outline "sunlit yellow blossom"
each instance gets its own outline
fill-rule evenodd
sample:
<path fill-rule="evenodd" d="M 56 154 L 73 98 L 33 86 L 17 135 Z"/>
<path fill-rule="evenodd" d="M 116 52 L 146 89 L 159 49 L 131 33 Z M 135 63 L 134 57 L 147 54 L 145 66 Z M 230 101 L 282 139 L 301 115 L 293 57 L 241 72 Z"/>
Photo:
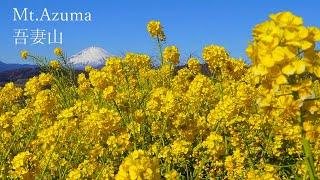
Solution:
<path fill-rule="evenodd" d="M 290 12 L 279 12 L 281 13 L 272 14 L 271 13 L 270 18 L 276 22 L 281 26 L 283 27 L 286 26 L 290 26 L 294 27 L 295 26 L 299 26 L 303 24 L 303 22 L 302 18 L 294 15 Z"/>
<path fill-rule="evenodd" d="M 200 71 L 201 69 L 201 65 L 198 59 L 194 58 L 190 58 L 188 61 L 188 68 L 192 71 L 196 73 Z"/>
<path fill-rule="evenodd" d="M 54 49 L 54 54 L 57 56 L 62 56 L 63 54 L 63 50 L 60 48 L 58 47 Z"/>
<path fill-rule="evenodd" d="M 218 67 L 221 67 L 229 57 L 228 53 L 223 47 L 215 45 L 209 45 L 211 46 L 206 46 L 203 50 L 202 54 L 203 58 L 208 64 L 210 69 L 213 70 Z"/>
<path fill-rule="evenodd" d="M 51 61 L 50 62 L 50 67 L 54 69 L 59 69 L 61 65 L 60 64 L 58 61 L 54 60 L 53 60 Z"/>
<path fill-rule="evenodd" d="M 90 66 L 85 66 L 85 70 L 86 72 L 90 72 L 93 68 Z"/>
<path fill-rule="evenodd" d="M 248 45 L 246 52 L 251 62 L 245 62 L 241 59 L 231 57 L 225 48 L 217 45 L 210 45 L 203 48 L 202 55 L 205 64 L 201 65 L 198 59 L 190 56 L 186 65 L 179 66 L 180 55 L 177 47 L 171 45 L 163 50 L 161 66 L 156 66 L 155 58 L 146 54 L 128 52 L 120 56 L 108 57 L 102 67 L 85 66 L 85 71 L 71 69 L 70 65 L 62 66 L 59 62 L 68 62 L 60 48 L 54 49 L 59 61 L 48 62 L 43 58 L 23 53 L 22 58 L 29 57 L 41 66 L 39 74 L 25 80 L 13 71 L 12 82 L 0 84 L 0 179 L 157 179 L 315 179 L 320 176 L 320 56 L 318 44 L 320 39 L 320 28 L 304 26 L 302 18 L 289 12 L 271 14 L 269 19 L 255 26 L 252 33 L 252 40 Z M 148 24 L 148 33 L 159 41 L 159 50 L 162 50 L 164 35 L 160 22 L 152 21 Z"/>
<path fill-rule="evenodd" d="M 147 55 L 143 54 L 127 53 L 125 58 L 124 59 L 125 62 L 134 69 L 138 70 L 146 68 L 150 68 L 151 64 L 151 58 Z"/>
<path fill-rule="evenodd" d="M 208 153 L 213 156 L 220 155 L 224 150 L 223 141 L 223 137 L 218 134 L 214 133 L 211 133 L 208 137 L 203 143 L 203 146 L 207 148 L 208 149 Z"/>
<path fill-rule="evenodd" d="M 39 76 L 39 82 L 42 86 L 46 86 L 50 84 L 54 79 L 54 78 L 51 74 L 47 73 L 41 73 Z"/>
<path fill-rule="evenodd" d="M 22 59 L 27 59 L 28 55 L 29 57 L 28 51 L 22 51 L 21 50 L 20 55 Z"/>
<path fill-rule="evenodd" d="M 115 97 L 116 93 L 115 88 L 114 86 L 108 86 L 103 92 L 103 98 L 106 100 L 111 100 Z"/>
<path fill-rule="evenodd" d="M 54 112 L 56 104 L 56 100 L 54 96 L 50 90 L 45 90 L 41 91 L 37 94 L 36 99 L 34 103 L 35 110 L 40 113 L 46 114 L 50 114 Z"/>
<path fill-rule="evenodd" d="M 38 77 L 34 77 L 32 78 L 31 78 L 26 82 L 24 90 L 25 91 L 25 95 L 34 95 L 38 93 L 42 88 L 41 84 L 39 83 L 39 79 Z"/>
<path fill-rule="evenodd" d="M 122 164 L 120 165 L 118 174 L 117 174 L 115 179 L 117 180 L 126 179 L 160 179 L 160 170 L 159 165 L 157 160 L 147 157 L 144 151 L 140 150 L 135 150 L 137 151 L 132 152 L 129 156 L 125 158 Z"/>
<path fill-rule="evenodd" d="M 86 78 L 85 74 L 82 73 L 78 75 L 78 88 L 79 94 L 83 95 L 84 94 L 88 91 L 90 87 L 90 83 L 88 79 Z"/>
<path fill-rule="evenodd" d="M 175 141 L 175 143 L 174 141 L 172 145 L 171 149 L 172 147 L 172 152 L 171 152 L 173 155 L 177 157 L 182 156 L 182 157 L 188 153 L 190 149 L 189 149 L 191 144 L 189 143 L 191 142 L 183 141 Z"/>
<path fill-rule="evenodd" d="M 165 39 L 165 35 L 163 30 L 163 26 L 162 28 L 160 21 L 151 20 L 147 25 L 147 29 L 149 33 L 151 36 L 151 37 L 155 38 L 159 38 L 160 41 L 164 41 Z"/>
<path fill-rule="evenodd" d="M 170 62 L 176 65 L 177 64 L 179 63 L 180 54 L 178 48 L 175 46 L 169 46 L 165 48 L 163 52 L 163 57 L 165 61 Z"/>
<path fill-rule="evenodd" d="M 68 174 L 68 178 L 66 179 L 74 180 L 81 179 L 81 174 L 80 170 L 77 169 L 72 171 Z"/>
<path fill-rule="evenodd" d="M 175 180 L 179 179 L 179 173 L 176 171 L 174 170 L 170 172 L 165 175 L 165 178 L 168 180 Z"/>
<path fill-rule="evenodd" d="M 10 173 L 14 177 L 22 178 L 23 177 L 32 177 L 31 175 L 33 170 L 32 169 L 32 163 L 34 163 L 36 157 L 28 151 L 24 152 L 21 152 L 14 157 L 12 161 L 12 169 L 14 170 L 10 171 Z"/>

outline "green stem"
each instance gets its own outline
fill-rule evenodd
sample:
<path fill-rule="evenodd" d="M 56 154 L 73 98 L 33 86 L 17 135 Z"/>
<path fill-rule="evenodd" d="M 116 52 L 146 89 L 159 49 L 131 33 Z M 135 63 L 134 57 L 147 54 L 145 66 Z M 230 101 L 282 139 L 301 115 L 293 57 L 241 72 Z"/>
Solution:
<path fill-rule="evenodd" d="M 307 165 L 310 178 L 310 180 L 316 180 L 317 178 L 315 174 L 314 162 L 310 146 L 310 144 L 309 140 L 308 140 L 304 137 L 302 141 L 303 147 L 304 152 L 306 157 L 305 156 L 305 160 Z"/>
<path fill-rule="evenodd" d="M 162 46 L 161 41 L 159 37 L 157 37 L 157 41 L 160 53 L 161 67 L 163 64 L 163 57 Z"/>
<path fill-rule="evenodd" d="M 310 180 L 317 180 L 316 174 L 315 172 L 313 156 L 312 154 L 309 140 L 305 137 L 305 131 L 303 129 L 303 119 L 300 115 L 299 119 L 301 128 L 302 128 L 302 143 L 303 149 L 305 156 L 305 162 L 308 168 L 308 172 L 310 177 Z"/>

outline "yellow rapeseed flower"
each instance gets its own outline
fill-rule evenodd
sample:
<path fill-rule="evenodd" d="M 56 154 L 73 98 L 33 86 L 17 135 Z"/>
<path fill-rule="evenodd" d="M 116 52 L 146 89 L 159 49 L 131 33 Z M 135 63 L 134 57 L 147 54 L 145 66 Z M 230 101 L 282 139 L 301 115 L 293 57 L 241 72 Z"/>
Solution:
<path fill-rule="evenodd" d="M 49 62 L 51 63 L 49 64 L 52 69 L 59 69 L 61 65 L 60 64 L 57 60 L 53 60 Z"/>
<path fill-rule="evenodd" d="M 54 54 L 57 56 L 62 56 L 63 54 L 63 50 L 60 48 L 58 47 L 54 49 Z"/>
<path fill-rule="evenodd" d="M 218 67 L 222 67 L 224 64 L 225 66 L 225 61 L 229 58 L 229 54 L 228 53 L 225 49 L 226 48 L 219 46 L 215 45 L 211 45 L 205 47 L 202 52 L 203 59 L 207 62 L 210 69 L 213 70 L 217 68 Z"/>
<path fill-rule="evenodd" d="M 163 30 L 163 26 L 162 28 L 160 21 L 151 20 L 147 25 L 147 29 L 151 37 L 155 38 L 159 38 L 159 40 L 164 41 L 165 39 L 165 35 Z"/>
<path fill-rule="evenodd" d="M 179 63 L 180 54 L 178 48 L 175 46 L 169 46 L 165 48 L 163 52 L 163 57 L 165 61 L 170 62 L 176 65 L 177 64 Z"/>
<path fill-rule="evenodd" d="M 188 67 L 191 71 L 197 73 L 198 71 L 199 73 L 201 69 L 201 65 L 198 59 L 197 58 L 193 58 L 193 57 L 189 59 L 188 62 Z"/>
<path fill-rule="evenodd" d="M 165 63 L 160 67 L 152 67 L 152 58 L 146 54 L 128 53 L 123 56 L 107 58 L 105 65 L 101 68 L 86 67 L 84 72 L 71 74 L 67 66 L 65 71 L 59 71 L 60 75 L 53 71 L 43 72 L 27 80 L 25 84 L 15 81 L 0 86 L 0 154 L 6 156 L 0 159 L 0 179 L 49 179 L 53 177 L 57 179 L 164 179 L 280 179 L 293 177 L 297 179 L 315 179 L 320 176 L 320 57 L 317 44 L 320 39 L 320 30 L 316 27 L 305 27 L 301 18 L 289 12 L 282 12 L 271 15 L 269 19 L 255 26 L 253 30 L 253 37 L 246 51 L 252 63 L 246 63 L 239 59 L 231 57 L 224 47 L 213 45 L 205 46 L 201 55 L 210 68 L 201 65 L 198 59 L 191 57 L 186 66 L 172 68 L 179 63 L 180 54 L 177 47 L 171 46 L 164 49 L 162 56 Z M 148 24 L 148 30 L 151 36 L 160 40 L 164 35 L 160 22 L 152 21 Z M 58 60 L 53 60 L 48 65 L 52 69 L 61 68 Z M 61 48 L 56 48 L 55 53 L 60 60 L 64 58 Z M 30 55 L 31 59 L 42 65 L 41 58 Z M 29 57 L 28 52 L 24 51 L 20 53 L 23 59 Z"/>
<path fill-rule="evenodd" d="M 22 59 L 27 59 L 28 55 L 29 55 L 28 52 L 29 51 L 24 51 L 26 50 L 22 51 L 21 50 L 20 55 Z"/>

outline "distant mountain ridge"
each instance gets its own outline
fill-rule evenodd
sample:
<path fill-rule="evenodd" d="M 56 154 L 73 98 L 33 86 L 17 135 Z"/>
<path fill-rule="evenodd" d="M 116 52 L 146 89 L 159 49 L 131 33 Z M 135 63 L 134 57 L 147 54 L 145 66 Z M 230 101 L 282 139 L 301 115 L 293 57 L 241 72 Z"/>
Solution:
<path fill-rule="evenodd" d="M 0 72 L 0 87 L 4 85 L 9 82 L 13 82 L 17 85 L 20 86 L 24 86 L 25 82 L 30 78 L 38 75 L 42 72 L 41 71 L 39 67 L 34 67 L 32 68 L 23 68 L 11 70 Z M 201 64 L 201 69 L 202 73 L 206 75 L 210 75 L 211 74 L 210 72 L 207 64 Z M 180 69 L 185 68 L 188 66 L 186 65 L 181 65 L 183 66 L 179 66 L 175 67 L 175 73 L 177 73 Z M 82 73 L 84 71 L 78 70 L 76 70 L 76 74 Z M 103 67 L 98 68 L 99 69 Z"/>
<path fill-rule="evenodd" d="M 2 86 L 6 83 L 10 82 L 14 82 L 17 85 L 23 86 L 28 79 L 32 77 L 36 76 L 40 74 L 40 68 L 30 68 L 26 67 L 28 68 L 23 68 L 11 70 L 0 72 L 0 86 Z"/>
<path fill-rule="evenodd" d="M 10 71 L 13 70 L 17 70 L 23 68 L 33 68 L 37 67 L 35 65 L 25 64 L 8 64 L 1 61 L 0 62 L 0 72 Z"/>

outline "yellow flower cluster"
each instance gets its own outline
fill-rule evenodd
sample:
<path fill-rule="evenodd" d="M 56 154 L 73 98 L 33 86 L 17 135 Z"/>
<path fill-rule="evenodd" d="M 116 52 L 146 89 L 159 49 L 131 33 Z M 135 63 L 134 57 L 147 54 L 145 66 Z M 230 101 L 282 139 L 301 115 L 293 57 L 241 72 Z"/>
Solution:
<path fill-rule="evenodd" d="M 160 179 L 160 172 L 158 160 L 154 158 L 149 158 L 143 150 L 137 150 L 135 151 L 134 151 L 124 159 L 119 168 L 119 171 L 115 178 L 117 180 L 138 179 L 147 179 L 151 180 L 156 179 Z"/>
<path fill-rule="evenodd" d="M 10 173 L 13 177 L 18 178 L 25 178 L 32 177 L 31 172 L 32 174 L 32 169 L 34 165 L 32 161 L 33 161 L 37 158 L 35 156 L 30 153 L 31 152 L 25 151 L 27 152 L 21 152 L 14 157 L 12 161 L 12 171 L 10 171 Z"/>
<path fill-rule="evenodd" d="M 63 50 L 60 48 L 58 47 L 54 49 L 54 54 L 57 56 L 62 56 L 63 54 Z"/>
<path fill-rule="evenodd" d="M 169 46 L 165 48 L 163 52 L 163 57 L 166 62 L 169 62 L 175 65 L 179 63 L 180 55 L 178 48 L 175 46 Z"/>
<path fill-rule="evenodd" d="M 147 25 L 147 30 L 151 36 L 151 37 L 156 38 L 160 39 L 158 40 L 160 41 L 164 41 L 165 39 L 165 35 L 163 30 L 163 26 L 162 28 L 160 21 L 157 21 L 154 20 L 150 21 Z"/>
<path fill-rule="evenodd" d="M 50 61 L 50 67 L 54 69 L 59 69 L 60 68 L 60 64 L 57 60 L 54 60 Z"/>
<path fill-rule="evenodd" d="M 225 48 L 220 46 L 214 45 L 209 45 L 204 48 L 202 54 L 204 60 L 207 64 L 212 74 L 218 81 L 222 81 L 225 79 L 233 79 L 237 80 L 241 79 L 241 76 L 246 73 L 248 68 L 247 68 L 245 63 L 240 59 L 236 59 L 229 56 L 229 54 L 225 49 Z"/>
<path fill-rule="evenodd" d="M 191 57 L 188 61 L 188 67 L 192 72 L 196 73 L 200 72 L 201 68 L 201 67 L 200 63 L 198 59 L 192 57 L 192 59 Z"/>
<path fill-rule="evenodd" d="M 59 63 L 64 57 L 62 49 L 56 48 L 53 52 L 59 57 L 59 61 L 52 61 L 45 65 L 46 72 L 29 79 L 22 88 L 10 82 L 0 88 L 0 179 L 167 179 L 315 179 L 320 176 L 320 55 L 316 45 L 320 39 L 320 30 L 315 27 L 305 27 L 301 18 L 289 12 L 281 12 L 270 16 L 270 19 L 256 26 L 253 31 L 253 39 L 246 50 L 253 64 L 248 65 L 240 59 L 232 58 L 224 48 L 216 45 L 206 46 L 202 52 L 202 59 L 190 58 L 187 65 L 180 68 L 174 66 L 179 63 L 180 55 L 177 47 L 171 46 L 159 51 L 160 57 L 168 63 L 162 63 L 160 67 L 154 67 L 152 63 L 154 59 L 145 54 L 129 53 L 122 57 L 109 57 L 102 68 L 98 69 L 88 66 L 79 75 L 65 73 L 73 70 Z M 147 27 L 151 36 L 162 41 L 164 37 L 162 26 L 159 21 L 151 21 Z M 24 52 L 21 57 L 35 57 Z M 202 60 L 207 64 L 201 65 Z"/>
<path fill-rule="evenodd" d="M 20 55 L 22 59 L 27 59 L 28 55 L 29 55 L 28 52 L 29 51 L 22 51 L 21 50 Z"/>
<path fill-rule="evenodd" d="M 227 52 L 224 47 L 219 46 L 215 45 L 209 45 L 211 46 L 206 46 L 203 50 L 202 55 L 204 60 L 207 62 L 210 69 L 214 69 L 218 67 L 222 67 L 226 62 L 225 62 L 228 58 L 229 56 Z"/>
<path fill-rule="evenodd" d="M 314 73 L 317 75 L 318 68 L 318 64 L 316 55 L 316 51 L 314 51 L 315 43 L 320 40 L 320 32 L 318 28 L 312 27 L 307 27 L 303 26 L 303 21 L 301 17 L 296 16 L 289 12 L 285 12 L 281 13 L 270 15 L 270 20 L 267 21 L 256 26 L 253 31 L 253 35 L 254 39 L 247 49 L 247 53 L 254 63 L 253 70 L 256 75 L 265 76 L 263 75 L 269 76 L 269 80 L 277 84 L 287 84 L 291 75 L 300 75 L 305 72 Z"/>

